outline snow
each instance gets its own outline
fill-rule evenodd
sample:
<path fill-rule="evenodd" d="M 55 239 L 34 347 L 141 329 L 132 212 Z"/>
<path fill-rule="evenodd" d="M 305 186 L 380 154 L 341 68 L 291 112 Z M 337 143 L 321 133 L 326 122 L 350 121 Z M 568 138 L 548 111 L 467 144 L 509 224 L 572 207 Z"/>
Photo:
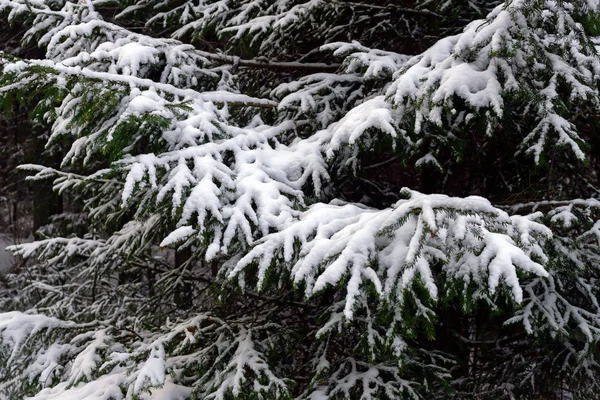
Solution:
<path fill-rule="evenodd" d="M 71 371 L 68 382 L 72 384 L 83 381 L 92 381 L 94 378 L 94 373 L 98 366 L 102 361 L 101 352 L 107 348 L 108 346 L 107 342 L 110 341 L 110 337 L 105 330 L 97 330 L 99 331 L 86 333 L 77 336 L 70 341 L 73 343 L 77 343 L 85 340 L 91 337 L 92 339 L 77 355 L 73 361 L 70 369 Z"/>
<path fill-rule="evenodd" d="M 181 89 L 169 84 L 157 82 L 144 78 L 140 78 L 130 75 L 121 75 L 116 73 L 98 72 L 85 67 L 78 66 L 74 67 L 67 66 L 47 60 L 28 60 L 27 62 L 21 61 L 4 66 L 3 73 L 16 73 L 21 71 L 30 66 L 36 66 L 50 68 L 54 69 L 65 76 L 81 77 L 81 76 L 92 79 L 96 79 L 107 82 L 121 83 L 134 87 L 140 87 L 153 88 L 157 91 L 174 95 L 183 99 L 196 99 L 204 102 L 225 103 L 238 103 L 269 107 L 274 107 L 278 104 L 271 100 L 255 98 L 250 96 L 222 91 L 204 92 L 201 93 L 191 89 Z"/>
<path fill-rule="evenodd" d="M 186 400 L 190 398 L 192 390 L 187 387 L 173 383 L 171 379 L 167 377 L 162 387 L 156 389 L 152 389 L 150 393 L 142 393 L 140 396 L 140 400 Z"/>
<path fill-rule="evenodd" d="M 129 111 L 135 114 L 141 115 L 147 113 L 160 109 L 165 105 L 165 101 L 153 91 L 144 91 L 139 95 L 135 96 L 130 102 L 128 106 Z"/>
<path fill-rule="evenodd" d="M 141 45 L 141 44 L 133 42 L 134 43 L 128 43 L 114 49 L 109 52 L 110 56 L 117 59 L 117 66 L 121 68 L 123 75 L 137 75 L 141 65 L 148 63 L 156 63 L 158 60 L 157 55 L 159 51 L 153 47 Z"/>
<path fill-rule="evenodd" d="M 274 366 L 272 352 L 286 336 L 288 311 L 281 313 L 267 292 L 256 294 L 260 307 L 245 316 L 246 303 L 227 322 L 196 310 L 174 309 L 172 299 L 184 279 L 194 278 L 194 301 L 204 301 L 207 265 L 203 261 L 214 261 L 227 289 L 235 282 L 247 293 L 250 281 L 258 291 L 285 290 L 290 283 L 305 291 L 306 309 L 313 309 L 312 299 L 332 287 L 333 303 L 315 305 L 324 323 L 310 328 L 322 341 L 312 362 L 317 372 L 301 398 L 416 396 L 403 364 L 419 353 L 407 339 L 413 328 L 403 318 L 408 298 L 417 322 L 430 323 L 454 284 L 461 302 L 482 301 L 493 307 L 506 291 L 517 312 L 507 323 L 520 322 L 529 334 L 545 328 L 552 335 L 568 337 L 575 325 L 585 346 L 600 337 L 594 281 L 580 276 L 564 285 L 557 268 L 587 271 L 596 263 L 600 229 L 598 200 L 553 201 L 498 207 L 481 196 L 455 197 L 403 189 L 393 205 L 376 208 L 337 199 L 339 180 L 359 173 L 365 150 L 391 142 L 389 150 L 420 167 L 429 164 L 443 171 L 441 161 L 465 135 L 484 145 L 503 128 L 507 98 L 519 93 L 528 103 L 522 113 L 535 122 L 519 132 L 518 150 L 539 164 L 550 147 L 585 161 L 585 145 L 571 119 L 574 107 L 598 104 L 597 81 L 600 74 L 598 58 L 582 45 L 581 30 L 571 17 L 574 6 L 546 1 L 533 13 L 527 0 L 511 1 L 496 8 L 485 20 L 473 21 L 460 34 L 442 39 L 420 55 L 412 57 L 341 40 L 346 33 L 330 26 L 325 44 L 295 61 L 286 51 L 276 57 L 292 61 L 244 60 L 227 52 L 249 47 L 247 54 L 273 55 L 289 32 L 300 35 L 313 21 L 313 13 L 333 9 L 327 0 L 232 1 L 145 3 L 154 15 L 147 24 L 161 24 L 187 40 L 207 30 L 230 40 L 223 53 L 202 51 L 174 39 L 153 38 L 107 22 L 94 9 L 106 0 L 71 2 L 0 0 L 12 19 L 33 22 L 26 35 L 47 49 L 46 60 L 13 60 L 1 55 L 8 84 L 0 90 L 27 92 L 40 82 L 56 90 L 39 104 L 52 126 L 49 143 L 74 143 L 62 163 L 69 171 L 91 170 L 89 177 L 29 164 L 35 179 L 53 178 L 57 191 L 80 187 L 92 231 L 83 237 L 51 237 L 10 248 L 29 260 L 33 277 L 22 294 L 31 311 L 0 313 L 0 351 L 28 383 L 40 386 L 33 399 L 185 399 L 192 395 L 205 399 L 223 399 L 250 391 L 275 398 L 288 396 L 290 383 L 278 375 L 290 365 Z M 188 245 L 206 259 L 175 270 L 156 248 L 162 246 Z M 358 326 L 370 363 L 353 358 L 354 352 L 327 354 L 330 340 L 352 338 Z M 277 73 L 260 88 L 245 80 L 264 66 L 276 71 L 295 68 L 294 74 Z M 589 309 L 576 306 L 561 294 L 568 285 L 576 286 Z M 108 155 L 124 154 L 107 169 L 93 170 Z M 379 362 L 379 349 L 394 353 L 394 363 Z M 134 20 L 140 6 L 132 3 L 121 15 Z M 130 266 L 140 281 L 122 283 Z M 135 125 L 143 135 L 115 135 Z M 302 62 L 320 56 L 335 63 Z M 11 259 L 0 253 L 0 272 Z M 390 12 L 387 7 L 370 5 L 381 15 Z M 548 32 L 542 23 L 555 23 L 557 32 Z M 223 299 L 216 296 L 205 302 L 209 308 Z M 243 94 L 248 87 L 264 98 Z M 354 12 L 366 5 L 348 3 Z M 376 324 L 386 309 L 386 324 Z M 71 322 L 47 315 L 65 315 Z M 99 319 L 82 325 L 73 321 Z M 98 232 L 95 224 L 108 221 Z"/>
<path fill-rule="evenodd" d="M 385 100 L 384 96 L 379 96 L 366 101 L 349 112 L 338 122 L 332 125 L 327 132 L 331 137 L 328 142 L 326 153 L 328 157 L 333 157 L 335 151 L 339 150 L 342 144 L 355 144 L 368 129 L 376 128 L 388 134 L 392 137 L 396 137 L 397 133 L 394 127 L 394 114 L 391 104 Z"/>
<path fill-rule="evenodd" d="M 234 396 L 239 396 L 242 392 L 242 386 L 247 380 L 245 371 L 247 367 L 257 378 L 264 378 L 260 381 L 254 380 L 255 391 L 260 392 L 274 392 L 275 397 L 278 393 L 283 393 L 287 392 L 285 382 L 274 375 L 268 366 L 260 353 L 256 348 L 256 342 L 253 341 L 251 330 L 242 329 L 231 346 L 235 348 L 235 354 L 231 361 L 225 367 L 223 371 L 215 371 L 216 375 L 215 378 L 218 383 L 215 391 L 206 397 L 206 400 L 225 400 L 230 390 Z"/>
<path fill-rule="evenodd" d="M 152 348 L 149 358 L 143 363 L 141 369 L 137 372 L 137 376 L 133 388 L 133 394 L 138 394 L 146 386 L 148 380 L 151 386 L 159 386 L 164 384 L 166 378 L 165 367 L 165 352 L 163 347 L 160 345 Z"/>
<path fill-rule="evenodd" d="M 55 376 L 60 378 L 61 369 L 60 362 L 61 358 L 70 346 L 58 343 L 53 343 L 49 348 L 40 350 L 35 361 L 29 365 L 24 374 L 30 381 L 34 381 L 36 376 L 39 376 L 38 380 L 42 388 L 43 387 L 50 387 Z"/>
<path fill-rule="evenodd" d="M 184 226 L 178 228 L 169 234 L 168 236 L 164 238 L 160 244 L 160 247 L 165 247 L 170 245 L 176 243 L 180 242 L 195 233 L 196 231 L 192 226 L 188 225 Z"/>
<path fill-rule="evenodd" d="M 0 345 L 10 350 L 10 356 L 6 362 L 9 366 L 18 356 L 22 349 L 27 343 L 30 337 L 40 332 L 61 328 L 75 327 L 76 323 L 65 322 L 52 317 L 48 317 L 43 315 L 30 315 L 15 311 L 0 313 Z M 54 361 L 53 355 L 57 353 L 52 352 L 42 364 L 45 365 Z M 54 350 L 59 351 L 55 346 Z"/>
<path fill-rule="evenodd" d="M 350 43 L 344 42 L 339 42 L 331 43 L 321 46 L 321 50 L 334 50 L 333 54 L 337 56 L 347 55 L 345 62 L 345 68 L 348 73 L 355 73 L 366 67 L 363 78 L 368 79 L 375 79 L 384 76 L 390 76 L 401 69 L 410 58 L 409 56 L 377 49 L 371 49 L 362 45 L 356 41 Z"/>
<path fill-rule="evenodd" d="M 300 215 L 297 222 L 278 232 L 267 235 L 230 270 L 229 277 L 234 277 L 255 260 L 258 264 L 258 288 L 262 287 L 262 280 L 272 263 L 273 255 L 281 251 L 283 264 L 288 265 L 295 283 L 303 282 L 306 286 L 306 295 L 310 296 L 330 285 L 337 286 L 343 276 L 347 276 L 344 314 L 348 320 L 353 319 L 353 310 L 366 282 L 371 284 L 383 299 L 410 287 L 417 273 L 433 300 L 438 298 L 438 288 L 429 263 L 436 259 L 443 261 L 445 273 L 453 278 L 471 282 L 483 283 L 483 277 L 487 276 L 487 289 L 493 295 L 501 280 L 511 289 L 515 302 L 522 303 L 523 295 L 517 275 L 517 269 L 547 278 L 548 273 L 541 264 L 533 261 L 525 251 L 518 247 L 511 236 L 539 241 L 551 236 L 549 229 L 527 217 L 510 217 L 481 197 L 453 198 L 442 195 L 427 195 L 412 191 L 404 190 L 411 198 L 399 201 L 390 209 L 378 210 L 352 205 L 316 204 Z M 297 261 L 293 263 L 293 247 L 298 240 L 302 244 Z M 371 266 L 373 260 L 378 260 L 379 270 L 374 270 Z M 536 256 L 544 256 L 538 245 Z M 466 240 L 469 248 L 462 248 Z M 447 211 L 452 209 L 457 215 Z"/>
<path fill-rule="evenodd" d="M 30 400 L 102 400 L 110 399 L 115 400 L 122 400 L 126 398 L 121 391 L 120 387 L 124 383 L 126 376 L 124 372 L 116 372 L 100 376 L 90 382 L 84 383 L 83 382 L 71 388 L 67 382 L 62 382 L 51 388 L 47 388 L 42 390 L 34 396 L 27 398 Z"/>
<path fill-rule="evenodd" d="M 404 116 L 410 116 L 415 135 L 426 134 L 427 122 L 440 127 L 447 123 L 455 128 L 470 121 L 445 110 L 454 109 L 453 103 L 455 98 L 463 99 L 470 108 L 485 115 L 486 135 L 492 135 L 504 113 L 504 97 L 518 91 L 534 97 L 529 107 L 536 107 L 537 125 L 525 136 L 519 151 L 533 156 L 535 162 L 539 163 L 543 152 L 556 142 L 580 160 L 585 160 L 585 154 L 575 127 L 556 105 L 564 101 L 564 95 L 557 92 L 556 85 L 558 79 L 566 82 L 570 91 L 569 102 L 578 99 L 586 100 L 597 95 L 591 85 L 600 73 L 597 62 L 584 53 L 584 48 L 580 41 L 566 38 L 574 35 L 580 29 L 562 9 L 549 11 L 552 15 L 557 15 L 564 38 L 554 44 L 558 37 L 552 34 L 542 37 L 533 27 L 539 23 L 526 15 L 529 4 L 522 1 L 516 1 L 500 5 L 484 20 L 472 21 L 460 35 L 443 38 L 422 54 L 409 59 L 395 74 L 396 78 L 385 94 L 398 109 L 397 121 Z M 527 60 L 534 53 L 540 68 L 530 68 Z M 550 80 L 542 74 L 550 66 Z M 544 7 L 558 9 L 556 5 L 549 4 Z M 576 61 L 563 57 L 563 51 Z"/>

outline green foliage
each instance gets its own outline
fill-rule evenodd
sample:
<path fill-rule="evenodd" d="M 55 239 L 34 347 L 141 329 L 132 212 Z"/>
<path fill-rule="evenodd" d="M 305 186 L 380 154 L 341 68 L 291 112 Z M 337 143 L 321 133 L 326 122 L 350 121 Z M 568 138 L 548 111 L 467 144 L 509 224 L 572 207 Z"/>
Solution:
<path fill-rule="evenodd" d="M 263 1 L 259 0 L 81 2 L 0 0 L 3 19 L 27 24 L 21 38 L 45 49 L 46 60 L 24 59 L 1 53 L 0 106 L 9 114 L 18 106 L 30 109 L 30 119 L 48 132 L 48 146 L 61 153 L 62 167 L 24 166 L 33 181 L 52 178 L 55 190 L 73 201 L 38 232 L 38 240 L 10 248 L 25 260 L 0 285 L 0 397 L 132 399 L 159 398 L 238 399 L 557 398 L 567 394 L 583 398 L 597 392 L 600 308 L 598 304 L 599 186 L 595 113 L 600 105 L 597 12 L 589 1 L 557 2 L 543 0 L 418 2 Z"/>

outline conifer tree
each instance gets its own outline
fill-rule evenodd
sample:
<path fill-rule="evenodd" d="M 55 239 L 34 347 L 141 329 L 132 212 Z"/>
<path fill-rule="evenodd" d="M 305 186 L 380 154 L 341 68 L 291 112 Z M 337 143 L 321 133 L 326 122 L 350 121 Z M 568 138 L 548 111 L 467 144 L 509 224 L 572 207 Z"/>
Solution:
<path fill-rule="evenodd" d="M 0 52 L 0 98 L 5 109 L 28 107 L 31 121 L 49 132 L 45 151 L 66 149 L 60 167 L 24 164 L 33 186 L 49 179 L 57 193 L 70 196 L 71 208 L 38 231 L 36 241 L 9 248 L 27 262 L 10 272 L 0 288 L 0 393 L 10 399 L 233 399 L 564 398 L 595 398 L 598 388 L 600 217 L 597 116 L 600 105 L 600 60 L 596 49 L 599 5 L 595 0 L 422 1 L 254 0 L 125 1 L 115 0 L 0 0 L 0 19 L 23 28 L 22 43 L 38 46 L 45 54 L 41 60 Z"/>

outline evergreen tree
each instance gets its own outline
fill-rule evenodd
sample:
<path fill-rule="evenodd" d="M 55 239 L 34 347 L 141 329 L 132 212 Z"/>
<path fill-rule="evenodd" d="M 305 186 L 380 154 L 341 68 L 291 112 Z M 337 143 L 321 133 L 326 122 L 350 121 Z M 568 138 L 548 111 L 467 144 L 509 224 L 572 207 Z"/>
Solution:
<path fill-rule="evenodd" d="M 600 31 L 596 0 L 428 1 L 248 0 L 128 1 L 0 0 L 0 15 L 6 23 L 24 27 L 22 41 L 44 50 L 42 59 L 1 52 L 0 97 L 5 108 L 29 107 L 31 120 L 50 131 L 45 151 L 64 155 L 60 167 L 24 164 L 34 185 L 50 179 L 57 193 L 70 196 L 71 209 L 38 230 L 38 241 L 10 247 L 28 262 L 10 273 L 0 288 L 0 393 L 11 399 L 231 399 L 564 398 L 595 398 L 598 388 L 600 213 L 596 114 L 600 106 L 600 62 L 595 44 Z"/>

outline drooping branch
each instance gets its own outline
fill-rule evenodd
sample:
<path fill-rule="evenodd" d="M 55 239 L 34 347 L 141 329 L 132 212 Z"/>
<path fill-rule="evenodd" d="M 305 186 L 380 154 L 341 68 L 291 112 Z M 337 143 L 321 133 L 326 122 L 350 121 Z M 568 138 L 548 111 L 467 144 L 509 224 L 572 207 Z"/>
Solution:
<path fill-rule="evenodd" d="M 139 87 L 153 88 L 161 92 L 183 98 L 189 98 L 206 102 L 212 102 L 218 104 L 226 104 L 262 108 L 272 108 L 277 107 L 278 103 L 268 99 L 257 98 L 246 95 L 222 91 L 201 92 L 191 89 L 182 89 L 166 83 L 156 82 L 150 79 L 141 78 L 134 76 L 95 71 L 88 68 L 78 66 L 74 67 L 67 66 L 47 60 L 27 60 L 12 65 L 5 72 L 11 72 L 21 70 L 33 66 L 44 68 L 49 68 L 59 74 L 80 77 L 107 82 L 112 82 Z"/>
<path fill-rule="evenodd" d="M 242 59 L 236 56 L 230 56 L 222 54 L 218 54 L 202 51 L 198 51 L 198 54 L 208 59 L 227 63 L 236 66 L 260 69 L 277 70 L 290 70 L 314 72 L 327 71 L 335 71 L 340 68 L 341 64 L 314 63 L 292 62 L 261 61 L 252 59 Z"/>
<path fill-rule="evenodd" d="M 442 18 L 443 16 L 439 14 L 429 10 L 425 9 L 409 8 L 394 4 L 390 4 L 383 6 L 373 4 L 339 0 L 331 0 L 330 3 L 335 4 L 343 5 L 351 7 L 362 8 L 367 8 L 381 10 L 388 10 L 393 11 L 398 13 L 416 15 L 432 16 Z"/>

